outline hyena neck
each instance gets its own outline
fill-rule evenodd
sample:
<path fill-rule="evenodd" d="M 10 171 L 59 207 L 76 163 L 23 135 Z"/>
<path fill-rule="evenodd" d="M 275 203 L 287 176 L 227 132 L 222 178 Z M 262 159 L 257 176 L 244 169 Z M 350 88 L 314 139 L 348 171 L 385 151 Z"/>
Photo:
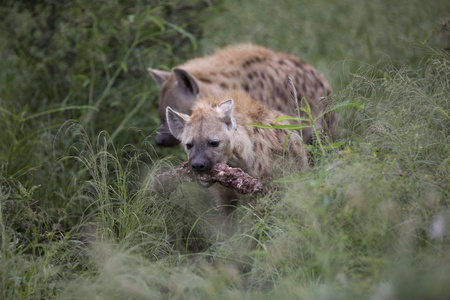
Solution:
<path fill-rule="evenodd" d="M 231 155 L 228 164 L 231 166 L 238 166 L 245 171 L 249 170 L 253 163 L 254 157 L 253 148 L 251 138 L 248 133 L 244 126 L 238 124 L 236 129 L 232 137 L 231 150 Z"/>

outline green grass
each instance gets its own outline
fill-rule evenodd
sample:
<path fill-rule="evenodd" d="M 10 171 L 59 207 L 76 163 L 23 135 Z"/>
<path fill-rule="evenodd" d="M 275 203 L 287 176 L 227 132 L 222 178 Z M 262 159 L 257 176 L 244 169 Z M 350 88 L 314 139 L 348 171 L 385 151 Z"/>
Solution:
<path fill-rule="evenodd" d="M 448 17 L 450 6 L 447 1 L 439 0 L 426 3 L 420 0 L 378 1 L 359 1 L 347 0 L 339 1 L 319 0 L 314 2 L 302 0 L 297 1 L 283 0 L 274 3 L 268 0 L 242 1 L 226 0 L 208 10 L 212 18 L 205 28 L 204 37 L 200 42 L 201 50 L 207 54 L 217 47 L 239 42 L 250 42 L 267 46 L 271 48 L 297 55 L 323 72 L 336 92 L 349 83 L 349 73 L 356 72 L 362 64 L 373 64 L 386 56 L 398 66 L 405 61 L 416 64 L 423 58 L 421 49 L 410 45 L 416 42 L 428 42 L 436 44 L 441 22 Z"/>
<path fill-rule="evenodd" d="M 450 158 L 450 56 L 436 40 L 441 20 L 450 11 L 447 1 L 362 1 L 318 1 L 244 2 L 227 0 L 210 4 L 201 1 L 139 2 L 92 2 L 79 0 L 67 5 L 51 1 L 42 6 L 16 0 L 0 5 L 0 71 L 0 299 L 71 299 L 75 298 L 132 299 L 449 299 L 450 244 L 449 240 Z M 255 207 L 242 203 L 228 220 L 219 217 L 206 190 L 194 183 L 185 183 L 169 195 L 155 192 L 155 174 L 177 165 L 184 156 L 180 150 L 155 148 L 152 136 L 158 125 L 155 102 L 159 93 L 146 72 L 147 67 L 169 68 L 180 62 L 223 45 L 247 40 L 301 56 L 324 72 L 334 87 L 332 99 L 340 109 L 338 149 L 331 150 L 326 142 L 313 150 L 315 163 L 311 171 L 301 174 L 287 174 L 269 194 L 259 199 Z M 342 107 L 348 103 L 359 103 L 358 107 Z"/>

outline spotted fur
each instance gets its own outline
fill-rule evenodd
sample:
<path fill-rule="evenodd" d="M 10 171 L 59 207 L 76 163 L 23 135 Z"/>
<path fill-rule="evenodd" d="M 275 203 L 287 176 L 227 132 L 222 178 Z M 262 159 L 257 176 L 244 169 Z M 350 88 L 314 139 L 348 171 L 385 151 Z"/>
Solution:
<path fill-rule="evenodd" d="M 210 56 L 193 59 L 175 68 L 171 72 L 149 69 L 152 76 L 161 88 L 158 112 L 162 125 L 156 139 L 157 144 L 163 146 L 173 146 L 178 144 L 177 140 L 173 138 L 167 126 L 165 110 L 169 106 L 183 114 L 191 114 L 193 105 L 198 99 L 217 96 L 228 90 L 241 90 L 249 93 L 254 98 L 286 115 L 296 116 L 295 104 L 286 85 L 287 76 L 291 77 L 295 86 L 299 102 L 304 105 L 302 98 L 306 97 L 312 109 L 313 115 L 316 116 L 326 108 L 326 103 L 321 99 L 331 94 L 331 87 L 323 75 L 317 70 L 297 57 L 258 46 L 249 44 L 240 45 L 227 47 Z M 334 139 L 337 120 L 336 116 L 333 112 L 315 122 L 316 127 L 328 134 L 330 138 Z M 303 134 L 304 142 L 310 142 L 312 135 L 312 129 L 304 129 Z"/>
<path fill-rule="evenodd" d="M 277 173 L 275 162 L 281 162 L 284 154 L 284 160 L 289 166 L 296 165 L 298 170 L 308 170 L 308 162 L 305 150 L 300 139 L 291 135 L 288 138 L 289 132 L 282 129 L 263 129 L 247 125 L 251 123 L 264 124 L 272 124 L 282 113 L 271 108 L 258 101 L 252 99 L 247 93 L 240 91 L 231 91 L 219 97 L 207 98 L 197 101 L 193 107 L 193 112 L 191 116 L 176 112 L 168 106 L 167 111 L 168 126 L 171 132 L 183 145 L 188 157 L 188 163 L 194 172 L 203 173 L 209 173 L 216 163 L 225 163 L 232 167 L 238 167 L 248 174 L 264 182 L 273 178 Z M 230 211 L 226 206 L 239 196 L 232 190 L 214 183 L 211 189 L 217 204 L 225 216 Z M 285 147 L 286 138 L 288 142 Z"/>

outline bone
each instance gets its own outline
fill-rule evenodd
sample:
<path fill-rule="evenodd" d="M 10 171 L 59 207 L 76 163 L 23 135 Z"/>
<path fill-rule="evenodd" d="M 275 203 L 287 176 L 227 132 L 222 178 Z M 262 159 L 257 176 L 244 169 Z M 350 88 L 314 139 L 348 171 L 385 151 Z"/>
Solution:
<path fill-rule="evenodd" d="M 183 182 L 190 182 L 198 180 L 214 183 L 218 183 L 226 187 L 231 188 L 242 194 L 264 194 L 266 190 L 260 181 L 246 173 L 241 168 L 233 168 L 225 164 L 220 163 L 215 165 L 209 174 L 195 174 L 189 167 L 187 162 L 183 162 L 179 167 L 172 171 L 165 172 L 158 175 L 156 177 L 155 187 L 158 192 L 169 192 L 175 189 L 180 184 Z"/>

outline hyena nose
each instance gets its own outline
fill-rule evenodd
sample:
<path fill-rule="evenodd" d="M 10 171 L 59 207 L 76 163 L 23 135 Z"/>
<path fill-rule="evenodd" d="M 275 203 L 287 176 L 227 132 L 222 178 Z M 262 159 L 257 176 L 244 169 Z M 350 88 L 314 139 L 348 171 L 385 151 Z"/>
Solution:
<path fill-rule="evenodd" d="M 203 163 L 196 162 L 191 164 L 191 167 L 193 171 L 200 172 L 204 171 L 206 167 L 204 163 Z"/>

